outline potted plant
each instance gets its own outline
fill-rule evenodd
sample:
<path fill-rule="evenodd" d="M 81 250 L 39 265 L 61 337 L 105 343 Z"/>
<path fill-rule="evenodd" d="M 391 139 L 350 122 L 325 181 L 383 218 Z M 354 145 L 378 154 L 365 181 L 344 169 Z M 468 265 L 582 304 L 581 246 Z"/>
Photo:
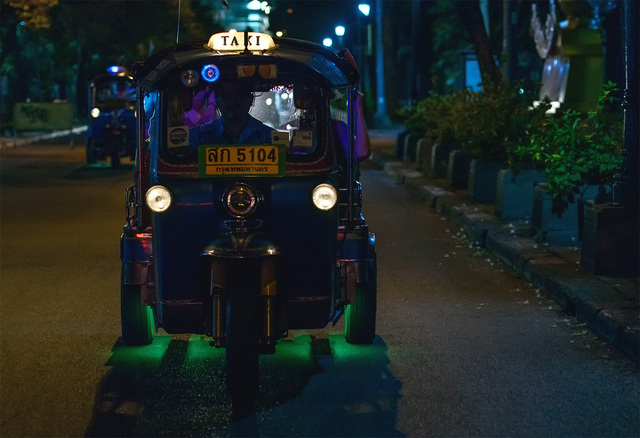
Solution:
<path fill-rule="evenodd" d="M 614 177 L 622 162 L 621 148 L 622 144 L 622 122 L 620 113 L 614 111 L 616 85 L 610 82 L 603 87 L 596 111 L 585 113 L 568 109 L 545 121 L 541 130 L 533 135 L 530 144 L 520 152 L 527 153 L 536 162 L 544 166 L 546 183 L 539 185 L 535 196 L 534 213 L 532 218 L 534 230 L 559 243 L 572 243 L 579 239 L 580 225 L 579 221 L 585 200 L 596 199 L 600 202 L 605 201 Z M 558 231 L 556 238 L 549 234 Z"/>
<path fill-rule="evenodd" d="M 496 177 L 498 172 L 507 166 L 514 145 L 522 143 L 523 139 L 527 134 L 527 125 L 531 119 L 530 100 L 523 90 L 521 84 L 509 85 L 506 81 L 484 80 L 482 91 L 475 92 L 464 124 L 469 133 L 461 147 L 470 154 L 473 159 L 470 164 L 469 179 L 469 189 L 471 201 L 481 203 L 493 203 L 496 199 Z"/>
<path fill-rule="evenodd" d="M 547 111 L 551 108 L 550 99 L 546 98 L 540 102 L 524 111 L 518 111 L 511 123 L 511 135 L 507 144 L 507 167 L 499 171 L 496 180 L 496 200 L 495 211 L 496 215 L 504 219 L 530 220 L 532 216 L 534 193 L 536 185 L 545 181 L 544 163 L 534 159 L 529 149 L 532 135 L 538 132 L 544 125 Z"/>
<path fill-rule="evenodd" d="M 469 99 L 470 91 L 466 90 L 460 90 L 449 95 L 444 96 L 435 93 L 419 102 L 415 107 L 405 108 L 399 112 L 399 117 L 404 123 L 408 133 L 417 133 L 430 140 L 432 146 L 430 164 L 430 171 L 436 176 L 442 177 L 446 176 L 446 172 L 449 154 L 452 150 L 459 149 L 457 145 L 462 124 L 458 115 L 465 112 L 464 107 Z"/>

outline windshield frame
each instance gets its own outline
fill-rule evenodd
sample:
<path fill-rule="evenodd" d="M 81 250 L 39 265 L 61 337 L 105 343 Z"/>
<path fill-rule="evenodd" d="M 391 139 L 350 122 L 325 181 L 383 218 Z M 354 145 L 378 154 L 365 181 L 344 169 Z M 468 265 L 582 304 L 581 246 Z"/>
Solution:
<path fill-rule="evenodd" d="M 329 105 L 330 97 L 334 94 L 315 84 L 312 77 L 307 76 L 290 78 L 285 75 L 267 85 L 272 85 L 276 83 L 293 91 L 295 98 L 296 88 L 300 89 L 304 88 L 311 90 L 308 94 L 312 101 L 315 114 L 315 127 L 313 131 L 313 147 L 311 153 L 302 153 L 294 147 L 287 147 L 286 163 L 312 163 L 325 155 L 328 142 L 331 137 L 329 127 L 331 122 Z M 176 77 L 174 80 L 167 82 L 165 87 L 159 91 L 159 104 L 156 108 L 160 116 L 156 121 L 160 123 L 156 126 L 159 141 L 157 145 L 159 156 L 166 163 L 176 165 L 197 165 L 198 155 L 197 149 L 185 150 L 180 154 L 170 153 L 171 133 L 171 128 L 168 116 L 177 90 L 184 89 Z M 264 98 L 265 93 L 274 93 L 273 89 L 256 91 L 254 98 L 254 103 L 249 113 L 264 123 L 265 118 L 260 119 L 256 113 L 255 102 Z M 299 114 L 306 109 L 294 107 L 291 114 Z M 274 127 L 273 133 L 277 130 L 281 132 L 286 129 L 281 126 Z M 293 145 L 291 136 L 287 140 L 289 146 Z M 255 88 L 264 88 L 266 84 L 262 83 Z M 286 135 L 292 132 L 290 128 Z"/>

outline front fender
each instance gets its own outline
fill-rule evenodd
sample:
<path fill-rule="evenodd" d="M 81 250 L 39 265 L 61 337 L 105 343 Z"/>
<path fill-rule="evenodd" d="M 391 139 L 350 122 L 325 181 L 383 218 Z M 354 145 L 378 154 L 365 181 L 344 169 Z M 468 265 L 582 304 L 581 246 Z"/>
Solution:
<path fill-rule="evenodd" d="M 284 252 L 264 233 L 240 234 L 227 233 L 217 236 L 203 251 L 201 255 L 218 258 L 229 258 L 240 259 L 280 255 Z"/>
<path fill-rule="evenodd" d="M 138 232 L 127 228 L 121 237 L 120 248 L 120 255 L 122 262 L 122 280 L 124 285 L 143 285 L 147 282 L 152 253 L 152 237 L 151 233 Z"/>

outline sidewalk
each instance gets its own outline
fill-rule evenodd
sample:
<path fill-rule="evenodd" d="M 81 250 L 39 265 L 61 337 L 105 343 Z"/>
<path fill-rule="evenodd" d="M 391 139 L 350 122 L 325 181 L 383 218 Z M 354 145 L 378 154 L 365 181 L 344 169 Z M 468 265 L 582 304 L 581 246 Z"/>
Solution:
<path fill-rule="evenodd" d="M 569 314 L 574 315 L 602 338 L 628 355 L 636 363 L 640 363 L 640 322 L 639 283 L 637 278 L 610 278 L 593 275 L 580 267 L 580 248 L 545 246 L 531 238 L 530 225 L 524 221 L 503 220 L 493 215 L 493 205 L 471 204 L 466 190 L 449 190 L 445 188 L 445 181 L 431 178 L 418 170 L 415 163 L 398 160 L 396 153 L 396 139 L 400 129 L 391 130 L 370 130 L 372 149 L 372 160 L 399 183 L 422 198 L 441 215 L 461 228 L 480 246 L 496 257 L 517 274 L 554 300 Z"/>
<path fill-rule="evenodd" d="M 18 136 L 14 137 L 0 137 L 0 150 L 15 148 L 34 143 L 45 140 L 50 140 L 56 138 L 64 137 L 83 134 L 88 130 L 87 125 L 75 127 L 69 130 L 57 131 L 46 131 L 28 132 L 22 133 Z"/>

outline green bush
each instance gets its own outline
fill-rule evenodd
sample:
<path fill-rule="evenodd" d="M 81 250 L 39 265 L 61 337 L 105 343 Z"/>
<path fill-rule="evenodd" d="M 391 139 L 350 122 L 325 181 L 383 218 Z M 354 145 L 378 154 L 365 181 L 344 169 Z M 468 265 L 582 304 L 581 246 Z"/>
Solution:
<path fill-rule="evenodd" d="M 521 143 L 528 143 L 533 127 L 539 125 L 548 106 L 542 105 L 536 108 L 530 108 L 532 96 L 524 93 L 518 84 L 511 86 L 504 82 L 495 82 L 486 80 L 481 91 L 474 92 L 469 89 L 460 90 L 447 96 L 433 95 L 419 102 L 415 107 L 404 109 L 401 113 L 401 117 L 408 130 L 434 139 L 435 143 L 453 143 L 469 153 L 475 158 L 508 162 L 514 161 L 514 152 Z"/>
<path fill-rule="evenodd" d="M 612 184 L 614 175 L 622 163 L 621 149 L 623 144 L 623 130 L 622 114 L 614 109 L 617 102 L 615 84 L 610 82 L 604 86 L 596 111 L 585 113 L 568 109 L 546 119 L 538 131 L 533 134 L 528 145 L 520 146 L 515 154 L 521 159 L 531 161 L 535 167 L 544 169 L 546 174 L 547 191 L 553 198 L 552 211 L 560 216 L 566 209 L 584 185 L 601 185 Z"/>

